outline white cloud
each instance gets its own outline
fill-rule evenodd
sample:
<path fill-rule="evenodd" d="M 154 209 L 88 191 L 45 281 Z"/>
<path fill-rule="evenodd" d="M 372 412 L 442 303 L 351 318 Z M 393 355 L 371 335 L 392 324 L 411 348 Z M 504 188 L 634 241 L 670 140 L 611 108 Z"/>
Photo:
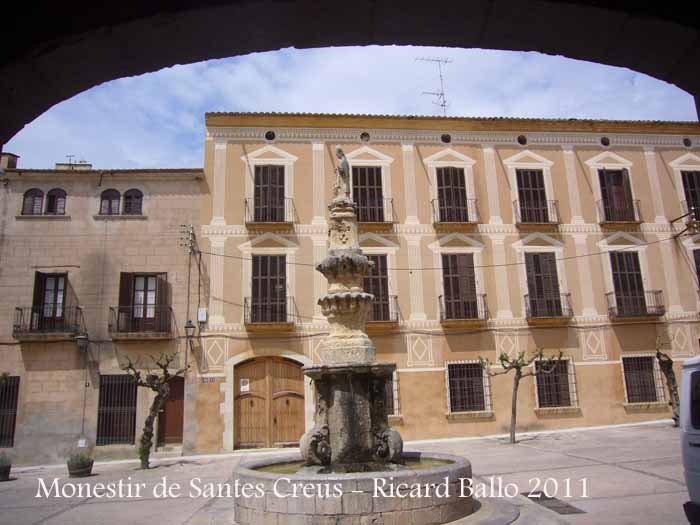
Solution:
<path fill-rule="evenodd" d="M 440 84 L 435 65 L 414 60 L 421 56 L 444 56 L 453 59 L 445 68 L 446 95 L 449 103 L 448 114 L 458 116 L 515 116 L 520 117 L 697 120 L 692 97 L 674 86 L 629 70 L 534 53 L 442 48 L 375 46 L 360 48 L 289 49 L 173 67 L 142 76 L 120 79 L 94 88 L 55 106 L 22 130 L 3 149 L 21 155 L 21 167 L 49 167 L 71 153 L 92 162 L 96 167 L 189 167 L 202 165 L 204 112 L 211 111 L 269 111 L 396 114 L 440 114 L 440 110 L 423 91 L 436 91 Z"/>

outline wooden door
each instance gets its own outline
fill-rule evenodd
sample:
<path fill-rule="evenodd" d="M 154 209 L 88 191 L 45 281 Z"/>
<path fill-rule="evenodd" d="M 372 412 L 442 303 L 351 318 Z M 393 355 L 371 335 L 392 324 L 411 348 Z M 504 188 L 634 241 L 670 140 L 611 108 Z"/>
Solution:
<path fill-rule="evenodd" d="M 516 170 L 518 189 L 518 193 L 520 209 L 520 221 L 524 223 L 545 223 L 549 222 L 549 218 L 543 174 L 542 170 Z"/>
<path fill-rule="evenodd" d="M 473 254 L 442 254 L 443 272 L 444 303 L 446 319 L 478 319 L 478 309 Z"/>
<path fill-rule="evenodd" d="M 373 267 L 363 279 L 363 287 L 365 291 L 374 295 L 374 299 L 370 316 L 370 320 L 375 321 L 386 321 L 390 320 L 390 302 L 388 282 L 387 259 L 387 255 L 368 255 L 368 259 L 374 263 Z"/>
<path fill-rule="evenodd" d="M 600 183 L 605 219 L 609 221 L 633 221 L 635 218 L 630 185 L 628 175 L 626 170 L 606 170 L 604 169 L 599 172 Z"/>
<path fill-rule="evenodd" d="M 562 315 L 561 302 L 555 254 L 551 253 L 526 253 L 525 257 L 529 305 L 533 316 L 538 317 L 558 317 Z"/>
<path fill-rule="evenodd" d="M 263 166 L 256 166 L 255 170 L 254 191 L 254 218 L 255 222 L 282 222 L 286 219 L 284 215 L 285 201 L 284 174 L 284 167 L 275 165 L 265 165 Z"/>
<path fill-rule="evenodd" d="M 158 445 L 169 444 L 182 443 L 183 437 L 184 392 L 184 378 L 180 377 L 176 377 L 169 382 L 170 390 L 170 394 L 162 410 L 159 415 L 158 428 Z"/>
<path fill-rule="evenodd" d="M 253 359 L 235 367 L 234 431 L 236 448 L 254 448 L 292 445 L 297 444 L 304 431 L 304 385 L 301 365 L 283 358 L 271 357 Z"/>
<path fill-rule="evenodd" d="M 359 222 L 384 222 L 384 205 L 381 172 L 381 167 L 353 167 L 352 171 L 353 199 L 356 205 L 356 210 Z"/>
<path fill-rule="evenodd" d="M 252 308 L 251 317 L 253 322 L 287 322 L 286 279 L 286 255 L 254 255 L 252 259 Z"/>
<path fill-rule="evenodd" d="M 436 169 L 438 192 L 439 214 L 441 222 L 469 222 L 466 194 L 466 189 L 464 169 L 453 167 L 444 167 Z"/>
<path fill-rule="evenodd" d="M 643 282 L 638 255 L 636 252 L 627 252 L 620 251 L 616 252 L 610 252 L 610 256 L 614 289 L 615 293 L 618 310 L 620 314 L 642 314 L 646 312 L 646 305 Z"/>

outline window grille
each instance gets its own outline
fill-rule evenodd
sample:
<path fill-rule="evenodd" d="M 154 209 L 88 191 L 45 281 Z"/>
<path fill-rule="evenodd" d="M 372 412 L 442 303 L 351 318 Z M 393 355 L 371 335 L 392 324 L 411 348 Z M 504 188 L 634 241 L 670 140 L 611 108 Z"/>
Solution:
<path fill-rule="evenodd" d="M 46 208 L 45 213 L 49 215 L 65 215 L 66 196 L 66 192 L 63 190 L 58 188 L 52 190 L 47 193 Z"/>
<path fill-rule="evenodd" d="M 13 447 L 15 430 L 20 377 L 16 376 L 5 377 L 4 381 L 0 381 L 0 447 Z"/>
<path fill-rule="evenodd" d="M 657 361 L 654 355 L 650 354 L 648 355 L 638 355 L 622 356 L 623 379 L 625 388 L 626 403 L 644 403 L 663 402 L 665 398 L 660 369 Z"/>
<path fill-rule="evenodd" d="M 102 192 L 101 196 L 100 209 L 100 215 L 118 215 L 120 212 L 120 193 L 113 189 L 109 189 Z"/>
<path fill-rule="evenodd" d="M 571 359 L 561 359 L 555 366 L 554 372 L 546 373 L 539 373 L 535 376 L 537 404 L 538 408 L 571 407 L 576 407 L 578 405 L 574 367 Z M 546 361 L 539 360 L 534 363 L 537 373 L 541 370 Z"/>
<path fill-rule="evenodd" d="M 142 192 L 137 189 L 131 189 L 125 192 L 124 197 L 123 214 L 128 215 L 142 215 L 142 204 L 143 196 Z"/>
<path fill-rule="evenodd" d="M 388 379 L 385 384 L 385 404 L 388 415 L 400 415 L 399 385 L 398 372 L 394 371 L 391 379 Z"/>
<path fill-rule="evenodd" d="M 449 412 L 492 411 L 489 376 L 487 372 L 478 361 L 465 361 L 459 362 L 447 363 L 446 372 L 448 403 Z"/>
<path fill-rule="evenodd" d="M 100 375 L 100 381 L 98 411 L 97 445 L 124 444 L 133 444 L 135 439 L 137 386 L 130 375 L 122 374 L 118 375 Z"/>

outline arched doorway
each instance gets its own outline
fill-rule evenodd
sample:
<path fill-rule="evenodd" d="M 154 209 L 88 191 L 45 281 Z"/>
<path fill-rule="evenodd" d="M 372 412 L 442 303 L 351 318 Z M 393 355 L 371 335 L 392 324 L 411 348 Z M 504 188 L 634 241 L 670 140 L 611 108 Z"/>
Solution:
<path fill-rule="evenodd" d="M 300 363 L 280 357 L 262 357 L 249 360 L 236 366 L 234 373 L 234 425 L 234 448 L 248 448 L 296 446 L 305 430 L 304 397 L 304 378 Z"/>

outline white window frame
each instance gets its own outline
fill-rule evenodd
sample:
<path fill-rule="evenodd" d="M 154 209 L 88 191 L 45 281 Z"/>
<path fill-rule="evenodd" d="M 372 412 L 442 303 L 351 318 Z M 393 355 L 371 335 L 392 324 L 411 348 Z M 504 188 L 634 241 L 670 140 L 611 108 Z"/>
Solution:
<path fill-rule="evenodd" d="M 633 162 L 621 156 L 610 151 L 603 151 L 603 152 L 584 162 L 589 168 L 593 186 L 596 215 L 599 223 L 603 221 L 604 217 L 602 217 L 597 203 L 602 200 L 602 191 L 600 185 L 599 174 L 599 170 L 603 169 L 610 170 L 627 170 L 628 176 L 628 180 L 633 203 L 637 200 L 635 194 L 633 171 Z M 640 215 L 641 217 L 641 210 L 639 210 Z"/>
<path fill-rule="evenodd" d="M 451 148 L 445 148 L 430 156 L 424 159 L 423 163 L 427 169 L 430 183 L 430 201 L 438 200 L 437 168 L 452 167 L 464 170 L 466 195 L 466 200 L 477 200 L 474 179 L 474 166 L 477 161 L 468 156 L 458 152 Z M 447 157 L 452 157 L 452 159 L 442 160 Z"/>
<path fill-rule="evenodd" d="M 638 255 L 644 290 L 646 292 L 653 289 L 650 285 L 647 255 L 647 245 L 640 245 L 642 241 L 625 232 L 617 232 L 611 236 L 597 243 L 597 245 L 604 256 L 602 257 L 604 273 L 606 278 L 606 293 L 615 292 L 610 256 L 609 252 L 621 251 L 630 252 L 636 252 Z M 632 245 L 628 244 L 610 244 L 621 238 L 623 238 L 633 243 Z"/>
<path fill-rule="evenodd" d="M 360 235 L 359 240 L 360 247 L 365 255 L 386 255 L 387 259 L 388 277 L 388 289 L 389 295 L 397 295 L 398 283 L 397 266 L 396 255 L 400 247 L 381 236 L 374 233 L 369 232 L 364 234 Z M 383 246 L 362 246 L 363 242 L 367 242 L 369 240 L 373 240 Z"/>
<path fill-rule="evenodd" d="M 646 405 L 650 403 L 666 403 L 666 395 L 661 372 L 659 364 L 654 352 L 650 351 L 644 352 L 626 353 L 620 356 L 620 367 L 623 383 L 624 399 L 626 405 Z M 655 387 L 657 396 L 657 400 L 653 402 L 630 403 L 628 397 L 623 360 L 626 358 L 632 358 L 634 357 L 649 357 L 652 359 L 653 367 L 653 374 Z"/>
<path fill-rule="evenodd" d="M 554 253 L 556 261 L 557 275 L 559 286 L 559 293 L 562 295 L 570 293 L 566 276 L 564 259 L 564 247 L 563 243 L 548 235 L 543 233 L 536 232 L 529 235 L 512 245 L 512 249 L 516 251 L 516 258 L 519 264 L 518 272 L 520 284 L 520 299 L 523 316 L 524 318 L 526 310 L 525 295 L 529 293 L 528 288 L 526 264 L 525 263 L 525 253 Z M 535 240 L 540 240 L 549 244 L 545 246 L 541 245 L 530 245 L 529 243 Z"/>
<path fill-rule="evenodd" d="M 493 404 L 491 392 L 491 384 L 488 369 L 481 364 L 480 360 L 454 360 L 445 362 L 445 383 L 446 391 L 447 413 L 450 414 L 489 414 L 493 413 Z M 483 381 L 482 385 L 484 392 L 484 410 L 460 411 L 452 411 L 451 407 L 450 388 L 449 365 L 453 365 L 456 364 L 476 364 L 482 367 Z"/>
<path fill-rule="evenodd" d="M 684 238 L 682 242 L 688 259 L 690 268 L 693 272 L 692 281 L 695 285 L 696 293 L 695 292 L 696 309 L 700 310 L 700 283 L 697 278 L 698 272 L 698 268 L 696 264 L 693 252 L 700 249 L 700 235 L 694 235 L 696 236 Z"/>
<path fill-rule="evenodd" d="M 535 362 L 547 361 L 547 357 L 543 359 L 537 358 L 531 365 L 535 381 L 534 396 L 535 394 L 535 406 L 539 409 L 545 410 L 550 409 L 555 410 L 565 408 L 578 408 L 579 406 L 577 390 L 577 385 L 574 362 L 570 356 L 562 356 L 561 360 L 567 362 L 567 374 L 570 400 L 571 404 L 568 406 L 544 407 L 540 406 L 538 387 L 538 380 L 539 374 L 534 374 L 536 370 Z"/>
<path fill-rule="evenodd" d="M 485 294 L 485 285 L 483 271 L 483 256 L 484 245 L 475 239 L 467 235 L 455 232 L 441 237 L 436 241 L 427 246 L 433 253 L 433 267 L 442 269 L 439 271 L 433 271 L 435 278 L 435 289 L 438 293 L 436 299 L 437 312 L 440 312 L 440 302 L 439 297 L 445 295 L 444 286 L 444 278 L 442 268 L 442 254 L 473 254 L 475 277 L 476 282 L 475 285 L 477 297 Z M 443 246 L 455 240 L 461 240 L 466 246 Z"/>
<path fill-rule="evenodd" d="M 393 199 L 391 180 L 391 165 L 394 161 L 394 158 L 380 152 L 368 146 L 363 146 L 345 154 L 350 168 L 349 181 L 349 188 L 352 196 L 353 188 L 352 183 L 353 177 L 352 175 L 353 167 L 379 167 L 381 172 L 382 194 L 384 199 Z M 374 157 L 370 159 L 360 159 L 356 157 L 367 155 Z M 392 219 L 397 222 L 397 217 L 393 216 Z M 388 210 L 384 209 L 385 219 L 387 216 L 386 211 Z M 385 200 L 381 203 L 385 206 Z"/>
<path fill-rule="evenodd" d="M 243 297 L 252 297 L 252 255 L 285 255 L 286 271 L 286 291 L 287 297 L 292 297 L 296 298 L 296 251 L 300 248 L 285 238 L 269 232 L 255 238 L 251 241 L 238 246 L 238 249 L 242 256 L 241 287 Z M 269 247 L 256 247 L 256 245 L 270 240 L 274 240 L 281 246 Z M 243 323 L 245 314 L 242 310 L 241 315 L 241 323 Z"/>
<path fill-rule="evenodd" d="M 269 144 L 245 155 L 240 157 L 245 166 L 245 198 L 248 199 L 254 198 L 255 167 L 267 165 L 284 166 L 284 174 L 285 198 L 293 198 L 294 192 L 294 164 L 299 158 L 275 146 Z"/>
<path fill-rule="evenodd" d="M 674 175 L 674 179 L 679 201 L 679 209 L 682 214 L 682 208 L 681 203 L 686 200 L 685 192 L 683 184 L 682 175 L 682 171 L 700 171 L 700 157 L 699 157 L 693 153 L 687 153 L 668 163 L 669 167 L 673 170 Z"/>
<path fill-rule="evenodd" d="M 544 180 L 546 201 L 556 201 L 553 187 L 551 171 L 554 162 L 529 150 L 524 150 L 502 161 L 507 170 L 511 196 L 511 206 L 515 201 L 519 201 L 519 188 L 517 182 L 517 170 L 537 170 L 542 171 Z M 513 212 L 515 215 L 515 208 Z"/>

